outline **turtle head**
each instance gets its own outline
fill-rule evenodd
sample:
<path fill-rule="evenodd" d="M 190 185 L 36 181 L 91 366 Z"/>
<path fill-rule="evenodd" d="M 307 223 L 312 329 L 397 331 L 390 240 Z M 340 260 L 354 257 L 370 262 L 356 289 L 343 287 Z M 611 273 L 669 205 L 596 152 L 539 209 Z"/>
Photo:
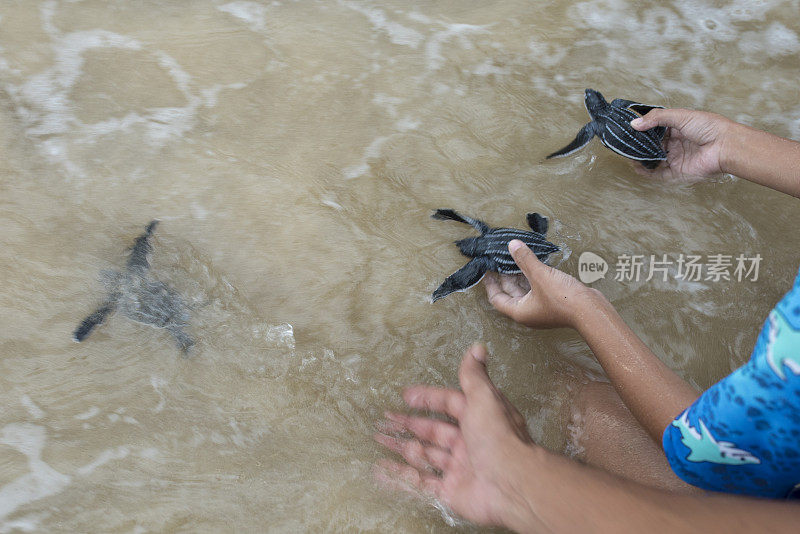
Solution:
<path fill-rule="evenodd" d="M 589 88 L 585 89 L 585 103 L 587 110 L 591 113 L 604 107 L 608 105 L 606 100 L 600 92 Z"/>

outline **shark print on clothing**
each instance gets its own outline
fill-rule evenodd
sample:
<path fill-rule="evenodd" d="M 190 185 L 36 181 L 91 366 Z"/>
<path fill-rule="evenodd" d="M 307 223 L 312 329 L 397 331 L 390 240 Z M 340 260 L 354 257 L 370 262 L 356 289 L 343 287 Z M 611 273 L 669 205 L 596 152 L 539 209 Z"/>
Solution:
<path fill-rule="evenodd" d="M 673 421 L 672 425 L 680 430 L 682 443 L 692 451 L 685 459 L 692 462 L 710 462 L 720 464 L 738 465 L 748 463 L 760 463 L 760 460 L 750 453 L 744 450 L 736 448 L 733 443 L 724 441 L 717 441 L 708 430 L 702 419 L 698 419 L 700 432 L 690 426 L 688 421 L 686 411 L 681 417 Z"/>
<path fill-rule="evenodd" d="M 769 318 L 770 331 L 766 354 L 767 362 L 778 377 L 782 380 L 786 380 L 784 365 L 795 375 L 800 375 L 800 330 L 792 328 L 778 311 L 771 311 Z"/>
<path fill-rule="evenodd" d="M 764 322 L 749 361 L 712 386 L 665 428 L 662 441 L 664 452 L 673 471 L 687 483 L 713 491 L 773 498 L 800 498 L 800 408 L 800 274 L 793 287 L 775 307 Z"/>

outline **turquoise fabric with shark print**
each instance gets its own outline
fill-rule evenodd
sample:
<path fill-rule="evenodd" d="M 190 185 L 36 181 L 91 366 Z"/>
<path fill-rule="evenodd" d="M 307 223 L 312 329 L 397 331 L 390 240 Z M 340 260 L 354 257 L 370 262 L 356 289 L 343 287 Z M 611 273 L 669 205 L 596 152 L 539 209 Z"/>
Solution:
<path fill-rule="evenodd" d="M 770 313 L 761 331 L 749 362 L 707 390 L 666 428 L 663 437 L 663 447 L 670 465 L 677 475 L 688 483 L 708 490 L 765 497 L 782 498 L 796 494 L 800 488 L 800 273 L 792 289 Z"/>

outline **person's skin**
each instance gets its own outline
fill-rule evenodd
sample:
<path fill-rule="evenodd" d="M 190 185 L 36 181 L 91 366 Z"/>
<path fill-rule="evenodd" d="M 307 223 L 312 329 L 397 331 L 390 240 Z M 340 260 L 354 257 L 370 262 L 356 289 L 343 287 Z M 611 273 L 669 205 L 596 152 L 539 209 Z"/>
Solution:
<path fill-rule="evenodd" d="M 464 356 L 459 372 L 460 390 L 420 386 L 407 389 L 402 396 L 410 408 L 441 413 L 454 421 L 389 413 L 376 440 L 403 457 L 405 463 L 383 460 L 376 464 L 375 475 L 385 486 L 413 492 L 436 500 L 464 518 L 482 525 L 506 527 L 519 532 L 724 532 L 728 534 L 760 532 L 796 532 L 800 511 L 797 505 L 786 502 L 751 499 L 718 494 L 700 498 L 653 489 L 550 452 L 532 443 L 522 417 L 491 382 L 486 368 L 487 354 L 483 345 L 473 345 Z"/>
<path fill-rule="evenodd" d="M 521 241 L 515 240 L 509 244 L 509 250 L 532 288 L 526 292 L 507 277 L 487 276 L 485 284 L 490 303 L 499 311 L 517 322 L 534 328 L 569 327 L 576 329 L 587 343 L 627 407 L 655 441 L 659 442 L 664 429 L 677 415 L 697 398 L 697 392 L 657 358 L 625 323 L 612 306 L 599 291 L 588 288 L 569 275 L 543 264 Z"/>
<path fill-rule="evenodd" d="M 642 131 L 658 126 L 669 127 L 665 136 L 665 147 L 667 151 L 667 162 L 648 174 L 655 176 L 680 181 L 690 180 L 722 173 L 728 173 L 793 196 L 800 197 L 800 143 L 740 124 L 714 113 L 682 109 L 654 109 L 643 117 L 630 122 L 633 128 Z"/>
<path fill-rule="evenodd" d="M 379 466 L 379 478 L 437 498 L 459 515 L 481 524 L 502 525 L 521 531 L 640 531 L 658 528 L 691 532 L 702 528 L 738 532 L 794 530 L 800 518 L 800 508 L 794 504 L 719 495 L 700 498 L 662 490 L 690 488 L 670 472 L 662 451 L 658 448 L 664 428 L 699 395 L 665 365 L 632 332 L 601 293 L 588 288 L 569 275 L 541 263 L 521 241 L 512 241 L 508 248 L 526 278 L 486 275 L 485 284 L 490 302 L 499 311 L 518 322 L 534 328 L 573 327 L 582 335 L 605 371 L 621 401 L 599 394 L 593 400 L 609 404 L 608 413 L 623 411 L 617 422 L 653 439 L 648 454 L 658 456 L 661 482 L 649 484 L 647 478 L 596 462 L 621 477 L 543 450 L 531 442 L 520 415 L 491 383 L 485 370 L 486 350 L 474 346 L 465 357 L 459 375 L 463 392 L 419 386 L 405 391 L 404 399 L 410 407 L 443 413 L 455 420 L 455 424 L 436 419 L 387 414 L 388 420 L 376 440 L 404 457 L 407 464 L 384 461 Z M 631 124 L 638 130 L 667 125 L 668 161 L 652 174 L 678 180 L 687 175 L 710 175 L 726 172 L 800 197 L 800 144 L 748 128 L 711 113 L 656 109 Z M 609 435 L 588 436 L 594 443 L 610 439 Z"/>

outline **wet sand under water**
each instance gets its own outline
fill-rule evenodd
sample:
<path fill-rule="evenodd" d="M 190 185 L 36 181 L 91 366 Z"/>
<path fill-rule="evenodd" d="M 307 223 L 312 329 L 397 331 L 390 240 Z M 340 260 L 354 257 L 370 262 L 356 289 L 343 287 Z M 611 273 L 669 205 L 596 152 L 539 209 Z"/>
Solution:
<path fill-rule="evenodd" d="M 572 393 L 567 385 L 601 373 L 584 343 L 570 331 L 529 331 L 492 311 L 480 286 L 430 305 L 430 292 L 465 262 L 451 242 L 472 234 L 466 226 L 429 219 L 435 208 L 453 208 L 497 226 L 524 227 L 526 212 L 537 211 L 551 218 L 551 239 L 571 252 L 559 268 L 576 275 L 579 253 L 592 250 L 613 264 L 620 254 L 762 255 L 758 281 L 615 281 L 612 275 L 596 283 L 655 353 L 695 385 L 705 388 L 746 361 L 766 313 L 789 287 L 796 270 L 800 211 L 795 200 L 730 177 L 681 187 L 649 181 L 596 141 L 571 158 L 544 162 L 544 156 L 567 143 L 588 119 L 581 101 L 584 87 L 647 103 L 708 109 L 783 136 L 800 138 L 800 104 L 797 98 L 798 2 L 733 2 L 706 7 L 700 2 L 637 3 L 612 0 L 581 2 L 187 2 L 107 3 L 88 0 L 0 4 L 0 271 L 0 403 L 0 531 L 351 531 L 440 532 L 450 528 L 434 506 L 374 490 L 369 468 L 383 454 L 369 437 L 384 408 L 400 408 L 400 387 L 415 383 L 454 385 L 461 351 L 475 340 L 485 341 L 494 355 L 489 373 L 528 419 L 533 437 L 551 449 L 564 450 L 567 436 L 563 414 Z M 71 332 L 104 296 L 101 270 L 120 270 L 132 241 L 153 217 L 162 220 L 154 236 L 153 275 L 180 291 L 191 311 L 192 353 L 184 359 L 168 333 L 115 315 L 81 344 L 71 342 Z"/>

